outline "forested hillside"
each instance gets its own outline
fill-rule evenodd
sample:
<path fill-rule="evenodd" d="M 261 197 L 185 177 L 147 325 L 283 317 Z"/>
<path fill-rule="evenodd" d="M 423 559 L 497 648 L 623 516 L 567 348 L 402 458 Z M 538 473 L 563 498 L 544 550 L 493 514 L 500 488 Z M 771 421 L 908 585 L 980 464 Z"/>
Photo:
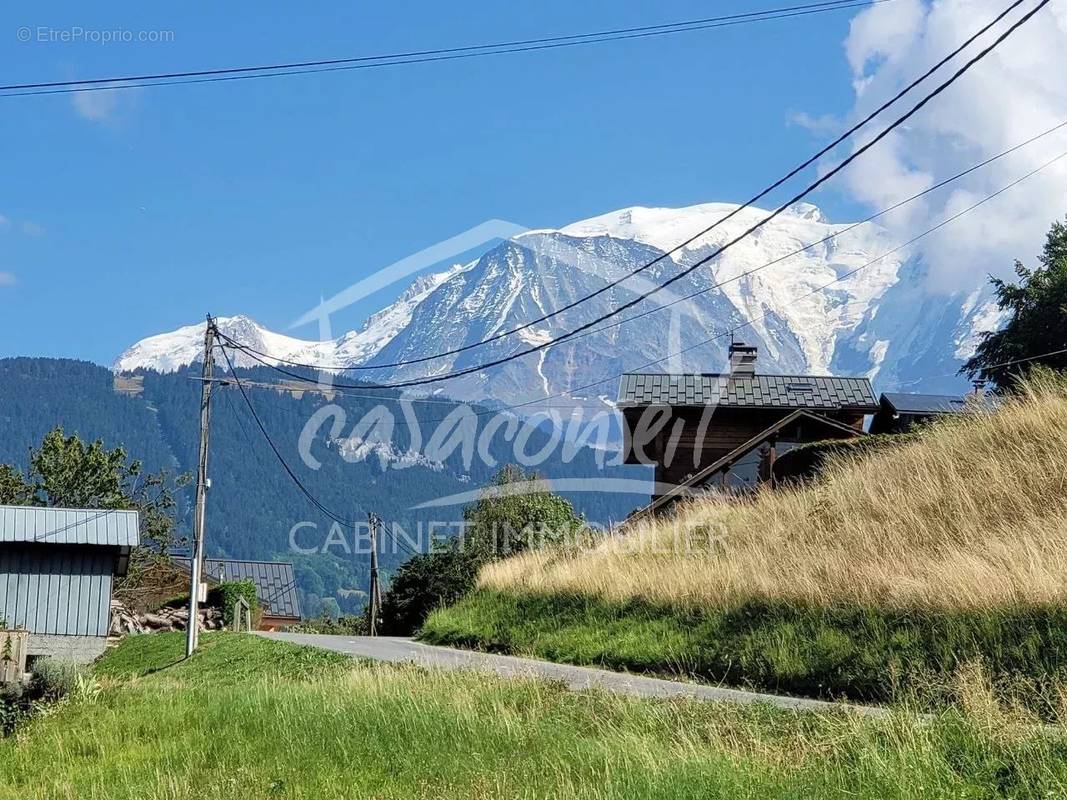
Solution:
<path fill-rule="evenodd" d="M 102 439 L 109 447 L 121 446 L 153 471 L 194 472 L 198 435 L 199 372 L 143 373 L 139 394 L 117 393 L 111 371 L 86 362 L 35 358 L 0 359 L 0 461 L 25 467 L 29 448 L 57 425 L 86 439 Z M 363 605 L 361 596 L 353 591 L 367 586 L 367 555 L 336 544 L 326 553 L 298 554 L 289 547 L 292 526 L 307 522 L 296 538 L 302 549 L 324 544 L 332 522 L 312 506 L 282 470 L 234 385 L 223 385 L 214 394 L 209 471 L 213 483 L 208 499 L 209 555 L 266 560 L 281 558 L 294 561 L 307 615 L 326 610 L 354 611 Z M 371 511 L 415 534 L 421 523 L 424 536 L 430 522 L 447 523 L 461 519 L 461 506 L 413 510 L 418 503 L 477 489 L 514 456 L 503 425 L 487 441 L 488 461 L 476 453 L 465 465 L 461 447 L 439 463 L 408 451 L 419 449 L 394 402 L 395 432 L 389 446 L 344 458 L 327 421 L 310 447 L 321 466 L 312 470 L 299 456 L 297 443 L 311 414 L 331 401 L 317 393 L 294 393 L 251 387 L 248 393 L 268 431 L 295 473 L 326 507 L 347 518 L 364 521 Z M 643 473 L 624 467 L 601 469 L 591 448 L 577 448 L 566 464 L 559 446 L 538 470 L 548 477 L 643 477 Z M 587 493 L 570 496 L 576 508 L 594 521 L 618 520 L 648 496 Z M 340 437 L 348 437 L 358 420 L 382 402 L 376 397 L 337 395 L 331 399 L 347 416 Z M 414 403 L 414 412 L 420 421 L 421 447 L 455 405 L 436 401 Z M 184 537 L 191 531 L 191 486 L 180 503 L 178 531 Z M 386 547 L 381 564 L 388 571 L 407 558 L 407 552 Z M 523 450 L 534 454 L 549 441 L 549 434 L 535 430 Z M 273 382 L 276 375 L 265 369 L 239 372 L 248 382 Z M 495 417 L 486 415 L 475 418 L 480 429 Z"/>

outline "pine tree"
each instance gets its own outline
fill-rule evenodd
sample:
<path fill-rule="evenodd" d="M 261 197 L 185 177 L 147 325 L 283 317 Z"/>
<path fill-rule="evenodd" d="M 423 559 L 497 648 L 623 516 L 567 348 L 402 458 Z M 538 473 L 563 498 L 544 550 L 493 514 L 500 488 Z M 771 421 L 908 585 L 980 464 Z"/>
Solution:
<path fill-rule="evenodd" d="M 1014 267 L 1020 282 L 1012 283 L 991 277 L 1001 311 L 1008 312 L 1007 321 L 999 330 L 985 333 L 973 357 L 964 364 L 960 372 L 991 381 L 999 387 L 1010 390 L 1028 370 L 1038 365 L 1059 370 L 1067 370 L 1067 352 L 1055 352 L 1067 350 L 1067 224 L 1055 221 L 1049 232 L 1037 268 L 1030 270 L 1017 260 Z M 1021 359 L 1032 359 L 1018 364 Z"/>

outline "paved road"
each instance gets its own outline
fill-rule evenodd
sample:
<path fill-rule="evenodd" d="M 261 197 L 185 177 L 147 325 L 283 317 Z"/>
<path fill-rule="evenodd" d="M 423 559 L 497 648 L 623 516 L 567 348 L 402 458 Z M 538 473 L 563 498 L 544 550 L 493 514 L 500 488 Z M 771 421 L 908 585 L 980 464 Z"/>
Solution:
<path fill-rule="evenodd" d="M 531 677 L 559 681 L 576 691 L 597 688 L 649 698 L 684 697 L 710 701 L 724 701 L 738 703 L 765 703 L 792 710 L 850 709 L 865 714 L 883 714 L 883 709 L 764 694 L 706 685 L 615 672 L 596 668 L 567 665 L 525 658 L 488 654 L 428 645 L 405 638 L 383 637 L 357 637 L 288 633 L 261 633 L 267 638 L 336 651 L 353 656 L 393 663 L 413 663 L 430 668 L 475 670 L 491 672 L 507 677 Z"/>

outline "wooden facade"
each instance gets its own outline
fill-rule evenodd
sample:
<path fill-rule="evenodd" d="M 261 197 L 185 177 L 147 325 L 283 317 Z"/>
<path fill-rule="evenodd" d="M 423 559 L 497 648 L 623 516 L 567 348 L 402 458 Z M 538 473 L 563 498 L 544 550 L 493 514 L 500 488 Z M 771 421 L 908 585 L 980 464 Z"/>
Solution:
<path fill-rule="evenodd" d="M 755 371 L 755 348 L 735 344 L 731 349 L 732 372 L 725 374 L 632 374 L 623 377 L 618 402 L 624 421 L 624 444 L 627 463 L 655 465 L 653 505 L 662 506 L 661 499 L 678 497 L 678 487 L 691 488 L 717 481 L 725 488 L 737 488 L 738 467 L 746 466 L 745 482 L 749 485 L 761 478 L 772 479 L 774 458 L 783 450 L 802 443 L 863 435 L 864 418 L 879 407 L 868 379 L 825 376 L 786 376 L 758 375 Z"/>

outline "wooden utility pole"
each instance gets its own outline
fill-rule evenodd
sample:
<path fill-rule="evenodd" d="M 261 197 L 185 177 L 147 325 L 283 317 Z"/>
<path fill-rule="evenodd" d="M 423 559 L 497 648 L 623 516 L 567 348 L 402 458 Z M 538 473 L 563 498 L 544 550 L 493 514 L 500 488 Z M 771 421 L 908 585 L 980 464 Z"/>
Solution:
<path fill-rule="evenodd" d="M 370 576 L 369 599 L 369 635 L 373 637 L 377 635 L 378 620 L 380 615 L 380 598 L 377 545 L 378 531 L 380 520 L 374 513 L 368 514 L 370 541 Z"/>
<path fill-rule="evenodd" d="M 202 567 L 205 536 L 206 498 L 209 483 L 207 475 L 207 464 L 210 416 L 210 403 L 213 385 L 213 350 L 215 343 L 216 331 L 214 319 L 208 314 L 206 324 L 202 373 L 202 392 L 200 410 L 200 433 L 193 543 L 190 562 L 189 618 L 187 628 L 186 658 L 191 656 L 198 646 L 198 621 L 201 586 L 203 582 Z"/>

